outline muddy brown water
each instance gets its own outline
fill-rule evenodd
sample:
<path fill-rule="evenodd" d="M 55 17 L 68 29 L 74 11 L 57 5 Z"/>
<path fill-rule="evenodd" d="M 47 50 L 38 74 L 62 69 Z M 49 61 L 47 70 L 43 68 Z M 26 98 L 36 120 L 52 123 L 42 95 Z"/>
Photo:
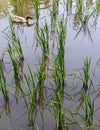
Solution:
<path fill-rule="evenodd" d="M 92 39 L 86 34 L 82 31 L 79 34 L 75 39 L 75 35 L 76 35 L 78 30 L 73 29 L 72 21 L 73 19 L 71 15 L 69 15 L 67 19 L 67 36 L 65 46 L 65 67 L 67 74 L 71 74 L 72 73 L 77 69 L 81 68 L 83 65 L 84 58 L 87 56 L 91 58 L 91 72 L 95 70 L 95 75 L 93 79 L 95 89 L 99 89 L 100 87 L 100 66 L 96 65 L 98 60 L 100 59 L 100 17 L 98 17 L 97 24 L 96 26 L 89 26 L 90 31 Z M 8 14 L 13 13 L 17 15 L 23 15 L 25 18 L 28 14 L 29 15 L 34 17 L 34 20 L 31 22 L 35 22 L 34 11 L 31 1 L 32 0 L 22 0 L 22 6 L 21 10 L 18 1 L 15 5 L 13 1 L 14 0 L 0 0 L 0 58 L 2 58 L 2 55 L 5 54 L 4 59 L 5 66 L 6 72 L 7 83 L 11 85 L 14 85 L 13 80 L 13 73 L 11 70 L 12 67 L 11 62 L 7 53 L 6 50 L 8 43 L 7 34 L 10 34 L 9 29 L 9 17 L 4 12 Z M 38 69 L 39 65 L 38 64 L 38 55 L 41 55 L 41 49 L 39 46 L 36 51 L 36 46 L 34 45 L 36 33 L 34 24 L 33 26 L 31 26 L 15 25 L 15 28 L 16 32 L 20 38 L 25 60 L 24 61 L 24 65 L 23 69 L 27 74 L 28 72 L 27 67 L 28 63 L 32 69 L 33 72 Z M 10 118 L 6 116 L 5 112 L 2 113 L 2 116 L 0 120 L 0 130 L 27 130 L 34 129 L 28 127 L 26 121 L 27 123 L 27 113 L 24 102 L 20 99 L 17 105 L 16 105 L 15 101 L 12 96 L 11 97 L 10 95 L 11 116 Z M 45 111 L 44 116 L 44 122 L 42 122 L 41 118 L 40 113 L 38 113 L 36 121 L 36 128 L 40 130 L 44 129 L 45 130 L 51 130 L 55 129 L 55 122 L 54 118 L 50 112 L 49 111 Z M 52 1 L 48 0 L 40 0 L 40 25 L 41 27 L 45 20 L 46 19 L 48 23 L 50 23 L 49 10 L 51 6 Z M 100 108 L 99 110 L 95 112 L 94 123 L 95 121 L 98 125 L 100 121 Z M 73 83 L 71 77 L 69 76 L 70 77 L 66 77 L 66 82 L 68 87 L 71 87 Z M 100 93 L 98 97 L 95 101 L 95 110 L 100 107 Z M 0 97 L 0 105 L 1 113 L 4 108 L 3 107 L 3 98 L 1 94 Z M 70 107 L 73 103 L 66 99 L 65 104 L 66 106 Z M 61 14 L 59 15 L 61 15 L 64 10 L 62 5 L 60 5 L 59 9 Z M 12 94 L 14 90 L 12 88 L 11 90 L 11 95 L 13 95 Z M 76 126 L 76 130 L 81 130 L 81 128 L 77 128 Z M 99 130 L 100 128 L 95 128 L 95 130 Z M 72 130 L 75 128 L 69 128 Z M 96 96 L 95 94 L 92 96 Z M 48 84 L 47 82 L 46 85 Z"/>

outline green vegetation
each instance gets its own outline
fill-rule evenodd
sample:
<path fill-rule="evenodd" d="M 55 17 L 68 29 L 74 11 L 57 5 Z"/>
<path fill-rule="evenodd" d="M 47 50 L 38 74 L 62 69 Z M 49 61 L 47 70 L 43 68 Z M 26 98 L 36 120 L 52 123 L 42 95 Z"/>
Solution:
<path fill-rule="evenodd" d="M 80 118 L 79 122 L 83 123 L 82 127 L 83 129 L 84 130 L 84 129 L 87 130 L 92 130 L 94 125 L 93 123 L 94 111 L 94 100 L 91 100 L 89 95 L 86 95 L 84 92 L 82 95 L 84 102 L 84 104 L 82 106 L 83 113 L 82 114 L 77 111 L 76 113 L 75 111 L 76 116 L 79 116 Z"/>
<path fill-rule="evenodd" d="M 64 90 L 64 82 L 65 76 L 64 61 L 64 49 L 66 34 L 66 27 L 63 22 L 63 18 L 58 24 L 58 31 L 57 29 L 58 37 L 58 53 L 55 59 L 54 63 L 53 76 L 55 91 L 55 97 L 54 101 L 55 111 L 55 115 L 57 127 L 58 130 L 65 129 L 64 126 L 65 126 L 64 123 L 65 125 L 64 119 L 63 106 Z"/>
<path fill-rule="evenodd" d="M 32 0 L 33 7 L 35 11 L 36 23 L 37 32 L 38 32 L 39 20 L 39 1 L 37 0 Z"/>
<path fill-rule="evenodd" d="M 35 78 L 31 71 L 30 67 L 28 65 L 29 75 L 28 77 L 25 73 L 24 75 L 26 83 L 27 86 L 29 91 L 27 95 L 28 95 L 29 100 L 28 113 L 28 124 L 29 126 L 34 125 L 35 120 L 37 112 L 37 88 Z"/>
<path fill-rule="evenodd" d="M 0 90 L 4 98 L 4 108 L 6 112 L 6 115 L 9 116 L 10 116 L 10 104 L 8 92 L 7 87 L 6 80 L 3 67 L 2 66 L 1 64 L 0 67 Z"/>

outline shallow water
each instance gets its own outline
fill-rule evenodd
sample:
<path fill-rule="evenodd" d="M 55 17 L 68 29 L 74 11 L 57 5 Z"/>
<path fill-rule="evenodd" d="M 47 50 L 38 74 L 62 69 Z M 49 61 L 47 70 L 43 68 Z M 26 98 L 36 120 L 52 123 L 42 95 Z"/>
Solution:
<path fill-rule="evenodd" d="M 77 28 L 77 31 L 73 26 L 73 17 L 74 9 L 73 9 L 71 13 L 69 9 L 69 13 L 67 17 L 67 36 L 65 46 L 65 65 L 66 73 L 68 74 L 72 74 L 77 69 L 81 68 L 83 65 L 85 57 L 87 57 L 91 58 L 91 75 L 95 68 L 95 75 L 93 79 L 95 89 L 99 89 L 100 89 L 100 83 L 99 79 L 100 75 L 100 66 L 96 65 L 98 61 L 100 58 L 100 26 L 100 17 L 98 17 L 97 21 L 97 25 L 93 26 L 90 19 L 90 24 L 88 24 L 91 36 L 87 33 L 87 34 L 82 31 L 81 30 L 77 37 L 75 37 L 77 34 L 79 28 Z M 28 15 L 32 16 L 34 18 L 32 22 L 35 24 L 36 20 L 34 16 L 35 13 L 32 4 L 31 0 L 21 0 L 21 4 L 17 1 L 15 4 L 13 0 L 0 0 L 0 53 L 0 59 L 4 53 L 4 60 L 6 73 L 7 83 L 13 86 L 14 86 L 13 75 L 12 67 L 11 62 L 8 55 L 6 51 L 8 44 L 8 40 L 9 42 L 7 35 L 10 36 L 9 25 L 9 14 L 12 13 L 25 17 Z M 29 26 L 24 25 L 20 25 L 14 24 L 16 34 L 20 37 L 22 47 L 24 55 L 24 64 L 23 68 L 24 72 L 28 74 L 27 64 L 31 66 L 32 72 L 36 72 L 39 66 L 38 60 L 38 56 L 41 56 L 42 52 L 40 47 L 36 47 L 35 41 L 36 35 L 36 30 L 35 25 Z M 27 130 L 31 129 L 27 127 L 27 112 L 25 106 L 25 105 L 21 99 L 19 101 L 17 105 L 16 104 L 14 98 L 10 95 L 11 116 L 10 120 L 3 111 L 3 113 L 2 117 L 0 121 L 0 129 L 4 130 L 8 130 L 9 127 L 13 130 Z M 44 118 L 44 123 L 42 122 L 40 113 L 38 113 L 36 124 L 37 130 L 39 126 L 40 130 L 44 129 L 45 130 L 49 129 L 47 130 L 55 129 L 55 123 L 54 118 L 50 112 L 45 110 Z M 39 23 L 41 27 L 44 23 L 46 18 L 49 25 L 50 23 L 50 17 L 49 17 L 51 6 L 52 1 L 48 0 L 40 0 L 40 14 Z M 69 89 L 72 86 L 73 82 L 72 77 L 68 76 L 68 78 L 66 75 L 66 83 Z M 95 114 L 94 122 L 98 123 L 100 122 L 96 119 L 97 117 L 100 121 L 100 108 Z M 99 107 L 100 107 L 100 94 L 97 99 L 95 101 L 95 109 Z M 62 3 L 62 0 L 61 1 L 61 3 L 59 7 L 59 17 L 61 16 L 64 10 Z M 71 107 L 69 106 L 73 104 L 68 100 L 65 101 L 65 106 Z M 0 95 L 1 111 L 2 111 L 3 98 Z M 11 95 L 13 95 L 13 93 L 14 89 L 10 88 L 9 88 Z M 47 81 L 45 85 L 49 86 Z M 94 129 L 99 130 L 99 127 Z M 91 89 L 91 91 L 94 91 L 94 89 Z M 76 90 L 72 93 L 74 93 L 78 90 Z M 53 92 L 48 92 L 49 93 L 48 95 Z M 93 95 L 95 97 L 97 93 Z M 65 16 L 67 15 L 65 12 Z M 73 128 L 70 129 L 73 130 Z M 79 130 L 81 130 L 80 127 Z M 74 3 L 73 6 L 74 7 Z"/>

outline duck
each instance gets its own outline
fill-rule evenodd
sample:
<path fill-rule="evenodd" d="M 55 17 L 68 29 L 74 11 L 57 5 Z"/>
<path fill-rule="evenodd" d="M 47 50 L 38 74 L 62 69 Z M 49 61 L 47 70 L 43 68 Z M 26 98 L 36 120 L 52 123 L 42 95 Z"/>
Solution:
<path fill-rule="evenodd" d="M 11 16 L 12 22 L 17 23 L 24 23 L 28 24 L 29 23 L 29 19 L 34 19 L 30 16 L 28 16 L 25 18 L 20 16 L 14 15 Z"/>

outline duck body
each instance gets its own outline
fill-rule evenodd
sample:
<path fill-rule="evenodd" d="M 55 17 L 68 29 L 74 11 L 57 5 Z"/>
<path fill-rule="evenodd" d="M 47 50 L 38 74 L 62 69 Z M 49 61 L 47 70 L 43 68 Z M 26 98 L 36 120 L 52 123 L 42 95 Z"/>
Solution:
<path fill-rule="evenodd" d="M 28 16 L 25 18 L 20 16 L 14 15 L 12 16 L 11 17 L 13 22 L 18 23 L 27 23 L 28 25 L 29 19 L 32 19 L 32 17 Z"/>

